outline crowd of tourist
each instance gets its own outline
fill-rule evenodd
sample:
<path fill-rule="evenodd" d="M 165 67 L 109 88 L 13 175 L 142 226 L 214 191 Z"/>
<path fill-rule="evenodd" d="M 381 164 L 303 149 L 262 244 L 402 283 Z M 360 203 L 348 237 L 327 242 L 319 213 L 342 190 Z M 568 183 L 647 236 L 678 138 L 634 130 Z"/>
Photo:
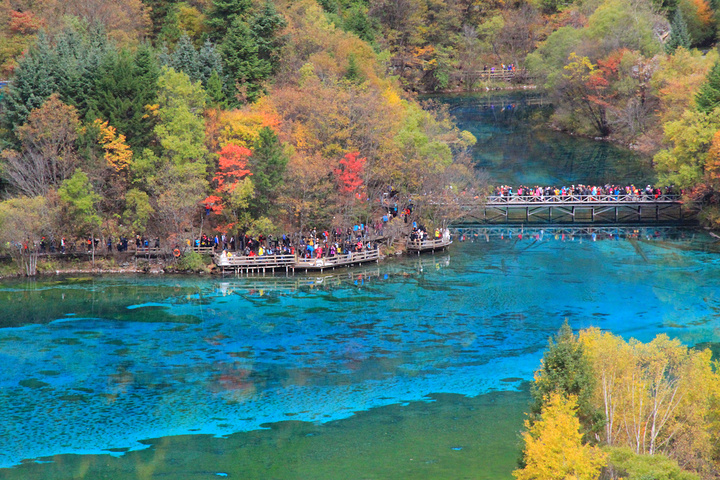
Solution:
<path fill-rule="evenodd" d="M 484 65 L 483 72 L 485 73 L 489 72 L 494 74 L 496 71 L 501 72 L 516 72 L 516 67 L 514 63 L 508 64 L 507 65 L 503 63 L 500 67 L 492 66 L 488 67 L 487 65 Z"/>
<path fill-rule="evenodd" d="M 494 187 L 493 196 L 504 197 L 518 196 L 535 197 L 539 201 L 554 197 L 567 197 L 571 196 L 588 198 L 592 200 L 592 197 L 607 196 L 618 198 L 622 196 L 628 196 L 636 198 L 657 198 L 663 195 L 673 195 L 682 192 L 676 192 L 672 186 L 662 188 L 650 185 L 643 188 L 632 185 L 621 186 L 608 184 L 600 186 L 577 184 L 579 185 L 564 186 L 560 187 L 554 186 L 540 186 L 530 187 L 521 185 L 516 188 L 506 185 Z"/>
<path fill-rule="evenodd" d="M 381 227 L 377 226 L 372 227 L 362 224 L 358 224 L 345 230 L 338 228 L 323 231 L 319 231 L 314 228 L 304 235 L 291 235 L 285 234 L 280 237 L 271 236 L 273 235 L 253 237 L 248 234 L 241 235 L 237 239 L 233 236 L 217 235 L 213 238 L 205 236 L 195 241 L 196 247 L 211 247 L 216 252 L 221 252 L 228 257 L 239 255 L 249 256 L 294 255 L 307 259 L 332 257 L 349 253 L 373 250 L 377 248 L 376 240 L 381 233 Z"/>

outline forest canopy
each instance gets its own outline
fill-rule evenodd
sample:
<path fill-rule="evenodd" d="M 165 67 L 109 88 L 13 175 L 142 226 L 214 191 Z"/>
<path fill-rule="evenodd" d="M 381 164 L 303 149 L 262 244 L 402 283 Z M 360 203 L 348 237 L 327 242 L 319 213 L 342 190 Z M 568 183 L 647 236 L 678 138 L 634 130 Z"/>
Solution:
<path fill-rule="evenodd" d="M 2 187 L 5 198 L 39 198 L 58 212 L 58 224 L 40 225 L 33 236 L 160 236 L 174 245 L 194 236 L 200 225 L 218 233 L 264 235 L 373 222 L 387 212 L 389 191 L 394 205 L 421 204 L 428 195 L 453 195 L 476 185 L 476 176 L 465 152 L 476 139 L 456 127 L 445 109 L 421 106 L 386 70 L 384 58 L 367 40 L 335 24 L 336 18 L 315 1 L 215 0 L 191 2 L 100 2 L 90 16 L 87 3 L 3 2 L 0 17 L 7 21 L 0 32 L 9 48 L 0 54 L 10 82 L 0 106 Z"/>

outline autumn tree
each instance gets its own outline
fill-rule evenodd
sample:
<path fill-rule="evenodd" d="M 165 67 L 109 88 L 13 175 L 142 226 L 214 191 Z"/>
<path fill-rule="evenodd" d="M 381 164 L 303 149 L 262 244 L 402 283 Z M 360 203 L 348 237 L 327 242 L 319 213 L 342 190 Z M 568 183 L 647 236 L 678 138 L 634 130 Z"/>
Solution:
<path fill-rule="evenodd" d="M 75 169 L 77 161 L 76 142 L 80 125 L 76 109 L 60 101 L 58 94 L 53 94 L 40 107 L 33 110 L 28 117 L 28 122 L 18 128 L 16 134 L 21 143 L 20 151 L 6 150 L 2 153 L 4 176 L 13 188 L 26 195 L 35 196 L 45 195 L 51 187 L 55 187 L 71 176 Z"/>
<path fill-rule="evenodd" d="M 339 194 L 339 199 L 338 206 L 341 214 L 344 218 L 343 223 L 348 225 L 359 221 L 357 207 L 367 203 L 366 193 L 363 187 L 363 177 L 364 171 L 367 161 L 367 157 L 360 157 L 358 152 L 350 152 L 340 160 L 338 165 L 333 171 L 338 186 Z"/>
<path fill-rule="evenodd" d="M 67 19 L 73 17 L 81 19 L 89 25 L 101 27 L 115 43 L 126 46 L 137 45 L 147 34 L 151 25 L 148 9 L 141 0 L 125 0 L 121 2 L 109 2 L 102 0 L 44 0 L 39 11 L 44 22 L 52 32 L 61 32 L 67 25 Z"/>
<path fill-rule="evenodd" d="M 228 144 L 219 151 L 218 168 L 214 176 L 215 189 L 214 193 L 206 198 L 203 202 L 207 208 L 217 215 L 221 215 L 223 222 L 218 228 L 226 233 L 241 222 L 249 225 L 250 219 L 246 214 L 250 199 L 253 193 L 253 185 L 249 177 L 252 173 L 247 168 L 248 158 L 251 154 L 249 149 L 232 144 Z"/>
<path fill-rule="evenodd" d="M 0 244 L 9 246 L 9 253 L 15 261 L 20 271 L 27 276 L 34 276 L 37 272 L 37 263 L 41 237 L 45 236 L 49 239 L 57 239 L 59 235 L 57 231 L 59 224 L 58 209 L 53 202 L 42 196 L 28 197 L 22 196 L 0 202 Z"/>
<path fill-rule="evenodd" d="M 104 151 L 104 157 L 107 164 L 115 173 L 127 173 L 132 161 L 133 152 L 127 144 L 124 134 L 118 134 L 116 129 L 107 122 L 96 119 L 94 124 L 98 130 L 98 137 L 97 141 Z"/>
<path fill-rule="evenodd" d="M 597 447 L 582 444 L 579 421 L 576 412 L 577 406 L 575 396 L 566 397 L 560 392 L 551 392 L 545 400 L 539 419 L 533 424 L 526 422 L 527 431 L 523 433 L 524 446 L 524 468 L 513 471 L 513 476 L 519 480 L 565 480 L 570 478 L 580 480 L 595 480 L 599 477 L 601 468 L 605 465 L 606 454 Z"/>
<path fill-rule="evenodd" d="M 603 412 L 604 422 L 602 441 L 611 446 L 628 447 L 636 454 L 654 455 L 661 453 L 677 459 L 688 468 L 702 471 L 710 467 L 714 455 L 712 444 L 716 426 L 712 423 L 713 413 L 720 390 L 720 378 L 713 370 L 710 352 L 690 349 L 662 334 L 647 344 L 632 340 L 628 342 L 615 335 L 595 329 L 581 331 L 580 341 L 598 380 L 591 401 Z"/>

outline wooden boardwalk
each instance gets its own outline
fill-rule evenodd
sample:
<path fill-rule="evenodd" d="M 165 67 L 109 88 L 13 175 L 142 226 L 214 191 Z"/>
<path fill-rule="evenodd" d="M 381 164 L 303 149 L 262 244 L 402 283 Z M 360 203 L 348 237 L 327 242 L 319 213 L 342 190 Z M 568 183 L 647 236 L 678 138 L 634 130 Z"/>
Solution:
<path fill-rule="evenodd" d="M 284 270 L 286 274 L 291 272 L 295 273 L 296 268 L 306 272 L 331 270 L 342 267 L 346 267 L 379 261 L 380 256 L 379 249 L 375 249 L 336 255 L 331 257 L 311 258 L 306 259 L 291 255 L 271 255 L 255 256 L 216 254 L 214 258 L 215 263 L 223 272 L 232 271 L 237 275 L 244 274 L 248 275 L 272 273 Z"/>
<path fill-rule="evenodd" d="M 490 70 L 460 71 L 452 72 L 450 76 L 452 80 L 473 81 L 493 81 L 518 82 L 535 79 L 531 76 L 525 70 L 518 70 L 512 71 L 496 67 L 494 72 Z"/>
<path fill-rule="evenodd" d="M 295 255 L 273 255 L 251 256 L 228 254 L 223 253 L 214 255 L 215 264 L 223 271 L 233 271 L 238 275 L 242 273 L 249 274 L 260 273 L 264 274 L 268 272 L 274 273 L 276 269 L 280 271 L 284 269 L 287 274 L 295 264 L 296 260 Z"/>
<path fill-rule="evenodd" d="M 311 270 L 318 270 L 321 272 L 328 269 L 334 269 L 340 267 L 347 267 L 372 262 L 379 262 L 379 248 L 371 250 L 366 250 L 359 252 L 351 252 L 347 254 L 341 254 L 330 257 L 325 257 L 317 259 L 298 259 L 295 264 L 295 268 L 299 269 L 303 269 L 307 272 Z"/>
<path fill-rule="evenodd" d="M 421 240 L 412 240 L 408 239 L 406 243 L 406 247 L 409 252 L 414 252 L 418 254 L 425 252 L 432 252 L 445 250 L 448 246 L 452 244 L 452 240 L 448 234 L 442 238 Z"/>
<path fill-rule="evenodd" d="M 548 224 L 561 223 L 614 223 L 653 222 L 681 223 L 693 214 L 683 207 L 680 195 L 661 195 L 657 197 L 650 195 L 622 195 L 594 195 L 510 196 L 488 196 L 484 205 L 468 205 L 463 207 L 468 211 L 467 220 L 480 222 L 509 224 L 516 223 L 544 223 Z"/>

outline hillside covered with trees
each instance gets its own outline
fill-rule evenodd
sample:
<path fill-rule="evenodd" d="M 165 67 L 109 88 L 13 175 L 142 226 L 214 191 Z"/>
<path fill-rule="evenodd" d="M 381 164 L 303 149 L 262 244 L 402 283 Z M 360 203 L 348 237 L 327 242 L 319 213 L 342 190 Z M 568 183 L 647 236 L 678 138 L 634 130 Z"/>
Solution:
<path fill-rule="evenodd" d="M 160 2 L 106 2 L 101 0 L 86 2 L 2 2 L 3 68 L 12 80 L 1 105 L 2 183 L 5 200 L 0 206 L 3 244 L 37 238 L 131 236 L 138 234 L 162 238 L 165 245 L 181 244 L 197 235 L 202 224 L 207 232 L 262 235 L 374 222 L 393 205 L 421 204 L 424 194 L 462 191 L 473 184 L 474 173 L 464 154 L 475 138 L 455 127 L 445 110 L 421 108 L 387 72 L 380 54 L 356 35 L 337 27 L 316 1 L 285 2 L 230 0 L 184 3 Z"/>
<path fill-rule="evenodd" d="M 134 0 L 111 2 L 104 0 L 3 0 L 0 4 L 0 76 L 11 80 L 0 104 L 0 177 L 3 244 L 37 238 L 146 235 L 180 243 L 202 227 L 218 233 L 264 235 L 373 222 L 388 209 L 413 204 L 426 221 L 436 222 L 453 212 L 437 211 L 441 202 L 425 200 L 475 194 L 480 183 L 466 152 L 476 139 L 457 129 L 445 109 L 421 106 L 412 93 L 481 88 L 488 85 L 481 73 L 489 66 L 513 65 L 517 83 L 536 83 L 554 102 L 553 124 L 560 129 L 628 144 L 654 158 L 661 183 L 685 189 L 690 199 L 706 204 L 705 216 L 710 224 L 718 223 L 720 121 L 715 109 L 720 101 L 720 68 L 714 46 L 718 27 L 717 4 L 710 0 L 300 0 Z"/>

